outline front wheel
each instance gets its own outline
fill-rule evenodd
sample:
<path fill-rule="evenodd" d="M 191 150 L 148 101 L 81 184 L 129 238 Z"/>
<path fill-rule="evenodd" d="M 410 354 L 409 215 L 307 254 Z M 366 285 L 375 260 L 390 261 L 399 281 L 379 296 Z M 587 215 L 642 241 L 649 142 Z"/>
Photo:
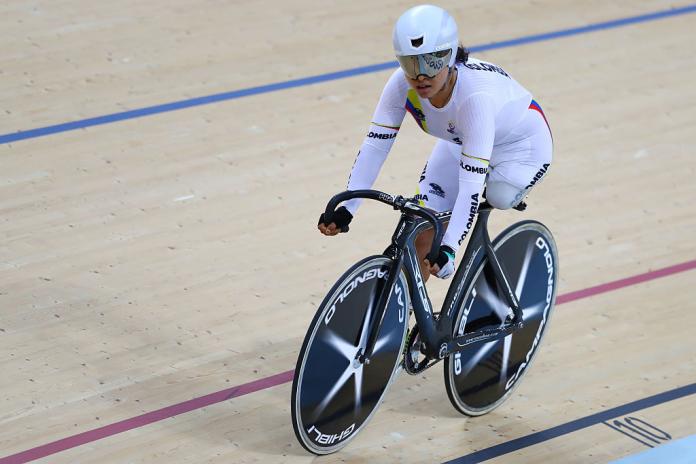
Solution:
<path fill-rule="evenodd" d="M 369 364 L 364 364 L 357 359 L 363 353 L 370 330 L 369 323 L 392 264 L 391 260 L 383 256 L 373 256 L 358 262 L 342 276 L 329 292 L 317 311 L 305 337 L 297 362 L 293 380 L 291 406 L 293 427 L 298 440 L 305 449 L 316 454 L 332 453 L 345 446 L 367 423 L 381 402 L 397 371 L 408 324 L 408 290 L 405 277 L 401 270 L 391 291 L 383 321 Z"/>
<path fill-rule="evenodd" d="M 541 223 L 534 221 L 523 221 L 509 227 L 493 241 L 493 247 L 516 295 L 523 313 L 524 327 L 501 339 L 473 345 L 448 357 L 444 364 L 444 376 L 448 396 L 453 406 L 464 415 L 477 416 L 490 412 L 506 400 L 529 368 L 548 326 L 549 318 L 554 306 L 556 294 L 558 262 L 556 245 L 550 231 Z M 487 258 L 479 259 L 469 272 L 465 291 L 455 304 L 456 312 L 454 318 L 453 335 L 457 336 L 486 327 L 500 326 L 511 311 L 487 263 Z"/>

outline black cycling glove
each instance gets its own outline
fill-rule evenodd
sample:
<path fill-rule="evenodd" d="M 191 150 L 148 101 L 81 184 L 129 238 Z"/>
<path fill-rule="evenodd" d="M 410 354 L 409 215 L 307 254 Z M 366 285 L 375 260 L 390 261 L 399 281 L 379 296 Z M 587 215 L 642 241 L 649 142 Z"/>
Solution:
<path fill-rule="evenodd" d="M 318 224 L 324 224 L 328 227 L 331 223 L 335 223 L 337 228 L 342 232 L 348 232 L 349 228 L 348 226 L 354 216 L 348 211 L 346 207 L 341 206 L 332 213 L 327 216 L 326 213 L 321 213 Z"/>

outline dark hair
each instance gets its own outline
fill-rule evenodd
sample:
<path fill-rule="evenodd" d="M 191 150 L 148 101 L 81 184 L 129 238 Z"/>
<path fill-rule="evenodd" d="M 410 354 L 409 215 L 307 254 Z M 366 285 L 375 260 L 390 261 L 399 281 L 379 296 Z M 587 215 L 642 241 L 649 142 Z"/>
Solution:
<path fill-rule="evenodd" d="M 469 50 L 466 48 L 461 44 L 460 44 L 457 50 L 455 61 L 457 63 L 467 64 L 465 63 L 467 62 L 469 55 Z"/>

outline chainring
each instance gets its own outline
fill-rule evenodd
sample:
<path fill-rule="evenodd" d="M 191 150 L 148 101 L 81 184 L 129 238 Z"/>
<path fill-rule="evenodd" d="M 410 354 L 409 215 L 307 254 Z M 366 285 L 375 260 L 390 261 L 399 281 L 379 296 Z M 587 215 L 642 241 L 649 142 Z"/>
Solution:
<path fill-rule="evenodd" d="M 407 337 L 403 354 L 403 358 L 402 365 L 404 370 L 411 375 L 417 375 L 436 364 L 440 360 L 431 358 L 422 353 L 422 343 L 419 334 L 419 329 L 416 324 L 409 332 Z"/>

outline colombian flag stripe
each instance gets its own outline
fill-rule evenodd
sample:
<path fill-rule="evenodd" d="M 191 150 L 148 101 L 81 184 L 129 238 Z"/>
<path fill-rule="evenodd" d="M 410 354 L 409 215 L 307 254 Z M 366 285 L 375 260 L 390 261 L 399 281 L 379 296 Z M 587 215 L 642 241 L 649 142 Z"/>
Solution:
<path fill-rule="evenodd" d="M 468 157 L 468 158 L 476 160 L 486 165 L 489 165 L 489 160 L 472 156 L 465 153 L 462 153 L 462 156 Z"/>
<path fill-rule="evenodd" d="M 419 126 L 426 132 L 428 132 L 427 124 L 425 118 L 420 101 L 416 92 L 414 89 L 409 89 L 407 96 L 407 100 L 405 106 L 406 110 L 413 116 Z"/>
<path fill-rule="evenodd" d="M 398 131 L 400 128 L 400 126 L 392 126 L 380 124 L 373 121 L 372 124 L 373 124 L 380 127 L 396 130 Z"/>
<path fill-rule="evenodd" d="M 550 133 L 552 134 L 551 130 L 545 115 L 542 109 L 538 103 L 534 100 L 532 100 L 529 106 L 529 109 L 535 110 L 540 113 L 544 120 Z"/>

